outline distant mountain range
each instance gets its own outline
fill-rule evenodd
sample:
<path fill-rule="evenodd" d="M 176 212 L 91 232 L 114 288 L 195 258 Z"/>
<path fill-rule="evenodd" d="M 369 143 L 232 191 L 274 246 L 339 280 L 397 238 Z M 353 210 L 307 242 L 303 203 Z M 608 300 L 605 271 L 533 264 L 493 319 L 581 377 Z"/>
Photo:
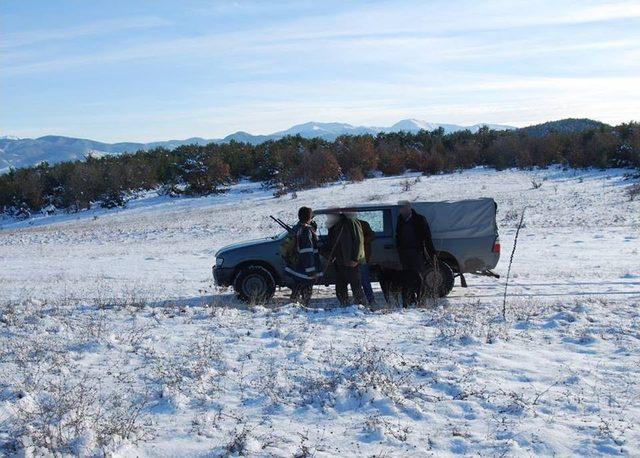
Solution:
<path fill-rule="evenodd" d="M 171 149 L 188 144 L 196 144 L 201 145 L 234 141 L 257 144 L 270 140 L 275 140 L 288 136 L 300 135 L 306 138 L 321 138 L 331 142 L 341 135 L 353 135 L 386 133 L 404 131 L 413 133 L 422 130 L 434 130 L 442 127 L 446 134 L 467 129 L 475 133 L 484 125 L 496 130 L 512 130 L 516 127 L 494 124 L 478 124 L 467 126 L 448 124 L 432 123 L 414 119 L 405 119 L 389 127 L 378 127 L 356 126 L 344 123 L 328 123 L 312 122 L 296 125 L 288 129 L 267 135 L 254 135 L 240 131 L 229 135 L 221 139 L 208 139 L 197 137 L 180 140 L 161 141 L 148 143 L 123 142 L 117 143 L 106 143 L 85 139 L 50 135 L 32 139 L 7 136 L 0 137 L 0 173 L 5 172 L 11 167 L 17 168 L 35 165 L 45 161 L 51 164 L 71 160 L 81 160 L 89 156 L 98 156 L 151 149 L 160 146 Z M 545 130 L 554 129 L 565 131 L 565 123 L 570 130 L 583 130 L 592 125 L 604 125 L 596 121 L 568 119 L 529 127 L 522 130 L 533 129 L 529 134 L 534 135 Z"/>

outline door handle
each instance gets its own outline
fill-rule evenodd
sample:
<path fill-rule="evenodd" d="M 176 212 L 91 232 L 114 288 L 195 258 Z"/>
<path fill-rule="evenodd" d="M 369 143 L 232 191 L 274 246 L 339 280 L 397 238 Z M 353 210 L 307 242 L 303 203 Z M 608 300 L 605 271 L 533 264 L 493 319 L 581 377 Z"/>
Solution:
<path fill-rule="evenodd" d="M 386 249 L 394 249 L 395 247 L 395 245 L 393 244 L 385 244 L 384 247 Z"/>

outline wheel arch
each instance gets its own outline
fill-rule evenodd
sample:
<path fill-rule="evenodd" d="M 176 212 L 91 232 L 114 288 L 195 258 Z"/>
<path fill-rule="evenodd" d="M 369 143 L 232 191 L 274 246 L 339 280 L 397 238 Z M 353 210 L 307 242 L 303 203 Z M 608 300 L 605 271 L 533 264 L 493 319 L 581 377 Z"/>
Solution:
<path fill-rule="evenodd" d="M 438 251 L 437 254 L 438 259 L 446 263 L 450 266 L 454 273 L 461 273 L 460 265 L 456 257 L 452 253 L 445 251 Z"/>
<path fill-rule="evenodd" d="M 257 266 L 265 268 L 272 276 L 277 286 L 281 283 L 281 278 L 274 266 L 270 263 L 264 260 L 255 259 L 253 260 L 247 260 L 240 263 L 236 266 L 234 271 L 233 278 L 234 280 L 241 271 L 245 268 L 252 266 Z"/>

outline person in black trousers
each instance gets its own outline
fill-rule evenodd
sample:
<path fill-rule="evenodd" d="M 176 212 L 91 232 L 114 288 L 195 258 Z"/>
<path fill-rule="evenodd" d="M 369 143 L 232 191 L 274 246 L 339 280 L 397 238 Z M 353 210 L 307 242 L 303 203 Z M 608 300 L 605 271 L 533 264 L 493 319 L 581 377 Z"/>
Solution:
<path fill-rule="evenodd" d="M 406 307 L 411 304 L 420 303 L 426 294 L 426 288 L 425 279 L 428 269 L 435 264 L 436 251 L 433 244 L 430 228 L 426 218 L 412 209 L 410 202 L 406 201 L 400 201 L 401 206 L 396 228 L 396 244 L 404 275 L 402 290 L 403 306 Z"/>
<path fill-rule="evenodd" d="M 345 306 L 349 305 L 349 298 L 347 285 L 351 286 L 354 302 L 358 304 L 367 304 L 362 286 L 359 267 L 361 263 L 365 262 L 364 239 L 361 226 L 355 217 L 342 213 L 337 216 L 332 216 L 328 235 L 329 247 L 331 247 L 330 262 L 333 261 L 336 273 L 336 295 L 341 305 Z"/>
<path fill-rule="evenodd" d="M 296 253 L 295 259 L 296 259 L 295 265 L 289 265 L 285 266 L 285 272 L 293 278 L 294 282 L 291 297 L 292 302 L 299 302 L 303 305 L 308 306 L 310 302 L 313 289 L 313 285 L 323 274 L 318 251 L 318 238 L 316 232 L 316 226 L 312 223 L 313 213 L 312 208 L 306 207 L 301 207 L 298 211 L 298 216 L 299 220 L 292 230 L 291 236 L 295 237 L 295 244 L 294 249 Z"/>

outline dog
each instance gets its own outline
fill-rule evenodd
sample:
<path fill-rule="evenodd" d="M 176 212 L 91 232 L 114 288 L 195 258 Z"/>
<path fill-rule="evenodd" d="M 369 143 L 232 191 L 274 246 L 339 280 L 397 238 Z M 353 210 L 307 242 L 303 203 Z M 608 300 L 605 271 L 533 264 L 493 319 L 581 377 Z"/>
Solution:
<path fill-rule="evenodd" d="M 421 281 L 419 277 L 414 276 L 407 272 L 401 270 L 386 268 L 378 268 L 377 275 L 386 303 L 398 307 L 401 302 L 403 307 L 407 307 L 411 304 L 423 304 L 424 300 L 430 297 L 437 297 L 425 289 L 421 289 Z M 423 283 L 422 288 L 426 288 Z"/>
<path fill-rule="evenodd" d="M 379 281 L 383 295 L 387 304 L 397 306 L 401 303 L 402 293 L 403 290 L 406 286 L 407 282 L 406 273 L 400 270 L 387 268 L 377 267 L 376 275 Z"/>

